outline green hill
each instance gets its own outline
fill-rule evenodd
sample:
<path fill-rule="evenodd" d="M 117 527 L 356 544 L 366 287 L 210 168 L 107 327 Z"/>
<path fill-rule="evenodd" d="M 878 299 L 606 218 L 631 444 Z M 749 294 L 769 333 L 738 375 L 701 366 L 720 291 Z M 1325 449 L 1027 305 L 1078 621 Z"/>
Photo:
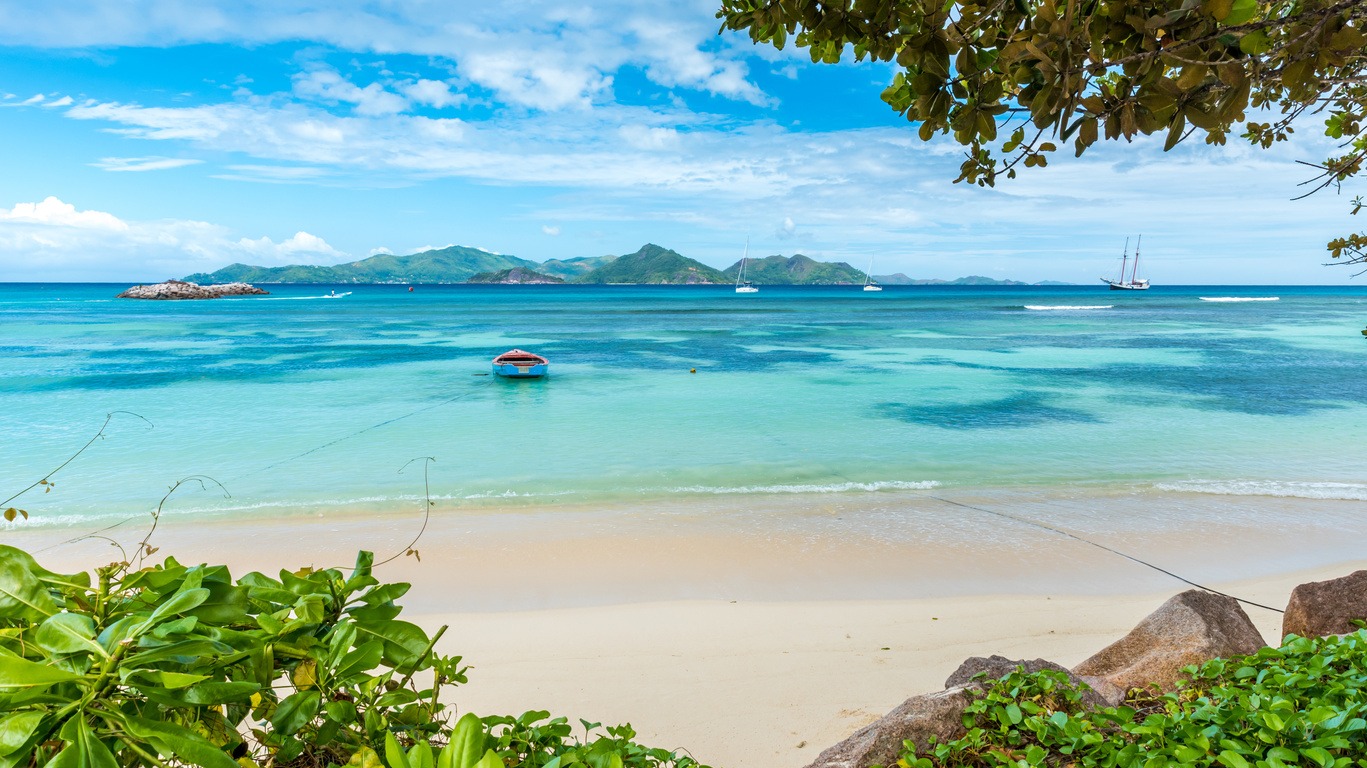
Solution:
<path fill-rule="evenodd" d="M 635 253 L 621 256 L 577 278 L 572 282 L 596 284 L 723 284 L 731 282 L 724 274 L 695 260 L 684 257 L 673 251 L 654 244 L 646 244 Z"/>
<path fill-rule="evenodd" d="M 473 275 L 464 282 L 473 284 L 559 284 L 564 282 L 562 278 L 520 267 L 494 272 L 486 272 Z"/>
<path fill-rule="evenodd" d="M 759 285 L 821 285 L 862 284 L 865 280 L 865 273 L 843 262 L 820 262 L 801 254 L 786 258 L 778 254 L 760 259 L 749 259 L 746 264 L 746 280 Z M 732 283 L 736 280 L 740 265 L 739 261 L 724 271 Z"/>
<path fill-rule="evenodd" d="M 596 269 L 619 257 L 611 255 L 594 257 L 580 257 L 562 260 L 558 259 L 552 259 L 541 263 L 537 270 L 541 273 L 558 277 L 567 280 L 571 280 Z"/>
<path fill-rule="evenodd" d="M 268 283 L 428 283 L 460 283 L 477 274 L 516 268 L 537 269 L 537 263 L 515 257 L 462 246 L 451 246 L 443 249 L 430 250 L 408 255 L 381 254 L 357 261 L 327 267 L 308 265 L 291 265 L 280 267 L 257 267 L 240 264 L 234 264 L 212 273 L 199 273 L 186 277 L 187 281 L 203 284 L 229 282 Z"/>

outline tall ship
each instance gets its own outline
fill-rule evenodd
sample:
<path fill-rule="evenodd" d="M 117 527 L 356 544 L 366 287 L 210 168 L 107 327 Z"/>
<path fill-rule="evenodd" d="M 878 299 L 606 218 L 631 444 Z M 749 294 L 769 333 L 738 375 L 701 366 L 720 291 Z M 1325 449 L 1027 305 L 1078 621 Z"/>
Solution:
<path fill-rule="evenodd" d="M 1136 249 L 1133 260 L 1133 267 L 1129 266 L 1128 239 L 1127 237 L 1119 278 L 1114 280 L 1106 277 L 1100 278 L 1102 282 L 1106 282 L 1111 290 L 1147 290 L 1151 287 L 1148 279 L 1138 279 L 1137 274 L 1140 255 L 1140 245 L 1142 241 L 1142 234 L 1136 244 Z M 1128 281 L 1126 277 L 1127 268 L 1130 273 Z"/>

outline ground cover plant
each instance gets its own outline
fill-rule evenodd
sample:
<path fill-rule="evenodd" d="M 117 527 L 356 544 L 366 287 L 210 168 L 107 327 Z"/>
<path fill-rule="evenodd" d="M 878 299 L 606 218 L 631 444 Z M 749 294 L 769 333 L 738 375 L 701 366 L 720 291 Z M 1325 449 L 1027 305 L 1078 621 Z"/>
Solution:
<path fill-rule="evenodd" d="M 372 575 L 373 555 L 362 551 L 353 568 L 283 571 L 276 578 L 253 572 L 235 580 L 225 566 L 142 563 L 154 551 L 144 543 L 135 556 L 88 573 L 60 574 L 47 570 L 21 549 L 0 545 L 0 767 L 111 768 L 118 766 L 197 766 L 229 768 L 353 765 L 398 768 L 570 768 L 692 768 L 698 764 L 687 756 L 637 745 L 629 725 L 605 729 L 588 722 L 578 737 L 564 719 L 542 712 L 481 718 L 467 713 L 456 721 L 449 693 L 467 677 L 461 657 L 437 654 L 435 646 L 445 628 L 433 634 L 398 618 L 407 584 L 382 583 Z"/>
<path fill-rule="evenodd" d="M 1281 648 L 1266 648 L 1248 657 L 1214 660 L 1184 669 L 1188 679 L 1172 693 L 1132 690 L 1122 706 L 1089 710 L 1081 706 L 1082 692 L 1064 673 L 1047 670 L 1031 674 L 1018 670 L 970 694 L 975 698 L 963 716 L 967 734 L 952 741 L 919 745 L 909 742 L 898 764 L 903 768 L 1090 766 L 1109 768 L 1164 768 L 1168 766 L 1222 766 L 1226 768 L 1281 768 L 1286 765 L 1343 768 L 1367 766 L 1367 629 L 1350 634 L 1320 638 L 1288 636 Z"/>

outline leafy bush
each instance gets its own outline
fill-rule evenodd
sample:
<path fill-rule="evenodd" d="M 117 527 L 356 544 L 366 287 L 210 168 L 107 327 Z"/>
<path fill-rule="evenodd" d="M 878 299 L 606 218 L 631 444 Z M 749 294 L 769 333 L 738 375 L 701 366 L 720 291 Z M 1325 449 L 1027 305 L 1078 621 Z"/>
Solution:
<path fill-rule="evenodd" d="M 1222 766 L 1226 768 L 1280 768 L 1284 766 L 1367 767 L 1367 629 L 1352 634 L 1319 638 L 1289 636 L 1281 648 L 1265 648 L 1252 656 L 1217 660 L 1184 669 L 1189 679 L 1171 694 L 1132 691 L 1124 706 L 1087 710 L 1081 706 L 1081 692 L 1062 672 L 1011 673 L 976 693 L 963 718 L 968 732 L 961 738 L 919 749 L 909 741 L 898 764 L 904 768 L 932 768 L 968 766 L 1099 766 L 1105 768 L 1164 768 L 1168 766 Z"/>
<path fill-rule="evenodd" d="M 391 768 L 430 768 L 437 757 L 442 768 L 673 766 L 696 766 L 692 759 L 635 745 L 629 727 L 619 727 L 583 742 L 571 738 L 565 722 L 538 711 L 516 718 L 464 716 L 455 730 L 448 724 L 443 694 L 467 679 L 459 656 L 440 656 L 432 650 L 445 628 L 431 636 L 415 624 L 399 620 L 398 600 L 410 585 L 380 583 L 372 574 L 373 555 L 361 552 L 353 569 L 282 571 L 276 579 L 254 572 L 234 581 L 225 566 L 185 566 L 171 559 L 151 568 L 124 562 L 70 576 L 47 571 L 22 550 L 0 545 L 0 766 L 90 767 L 195 765 L 216 768 L 262 765 L 278 766 L 379 765 L 378 753 L 388 754 Z"/>

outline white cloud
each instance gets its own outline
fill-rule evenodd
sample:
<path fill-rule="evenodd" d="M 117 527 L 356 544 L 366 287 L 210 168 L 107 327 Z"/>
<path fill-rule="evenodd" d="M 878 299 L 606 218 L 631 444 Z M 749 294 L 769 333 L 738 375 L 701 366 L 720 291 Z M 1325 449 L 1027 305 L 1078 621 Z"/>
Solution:
<path fill-rule="evenodd" d="M 0 280 L 129 280 L 158 280 L 221 267 L 236 260 L 268 265 L 292 262 L 334 263 L 348 258 L 321 238 L 302 231 L 278 243 L 268 238 L 234 238 L 228 228 L 208 222 L 170 219 L 147 221 L 124 220 L 109 212 L 80 209 L 53 196 L 36 203 L 18 203 L 8 209 L 0 208 Z"/>
<path fill-rule="evenodd" d="M 626 144 L 636 149 L 651 150 L 664 149 L 677 146 L 679 142 L 679 134 L 677 130 L 667 127 L 653 127 L 633 124 L 623 126 L 618 129 L 619 135 Z"/>
<path fill-rule="evenodd" d="M 268 265 L 302 262 L 312 263 L 322 263 L 326 261 L 338 261 L 348 256 L 334 248 L 321 238 L 304 231 L 300 231 L 284 241 L 276 242 L 265 236 L 255 239 L 242 238 L 236 244 L 242 253 L 256 257 L 255 264 Z M 301 255 L 311 257 L 306 259 L 300 259 Z"/>
<path fill-rule="evenodd" d="M 699 48 L 699 40 L 691 25 L 671 23 L 656 16 L 636 18 L 629 26 L 635 37 L 641 42 L 642 50 L 649 52 L 646 62 L 646 74 L 652 81 L 667 87 L 687 86 L 713 94 L 762 106 L 771 105 L 774 101 L 748 80 L 748 69 L 742 61 L 722 59 Z"/>
<path fill-rule="evenodd" d="M 415 81 L 401 83 L 397 87 L 412 102 L 440 109 L 461 105 L 469 100 L 465 94 L 455 92 L 449 83 L 439 80 L 419 79 Z"/>
<path fill-rule="evenodd" d="M 172 169 L 201 163 L 204 161 L 196 159 L 158 157 L 135 157 L 131 158 L 111 157 L 103 158 L 91 165 L 103 170 L 115 172 L 137 172 Z"/>
<path fill-rule="evenodd" d="M 558 226 L 544 225 L 540 228 L 544 234 L 551 236 L 559 236 L 561 233 L 561 228 Z"/>
<path fill-rule="evenodd" d="M 229 173 L 217 174 L 215 178 L 232 180 L 274 183 L 301 183 L 312 182 L 330 174 L 327 169 L 309 166 L 290 166 L 247 164 L 236 164 L 227 166 Z"/>
<path fill-rule="evenodd" d="M 386 247 L 382 246 L 374 248 L 369 251 L 368 256 L 385 255 L 393 255 L 393 251 Z"/>
<path fill-rule="evenodd" d="M 326 103 L 347 103 L 352 105 L 356 114 L 366 116 L 389 115 L 404 111 L 409 105 L 404 97 L 389 91 L 380 83 L 371 83 L 364 87 L 357 86 L 334 69 L 319 67 L 297 74 L 293 79 L 293 91 L 298 97 Z"/>
<path fill-rule="evenodd" d="M 0 209 L 0 223 L 8 224 L 13 226 L 63 228 L 83 230 L 103 230 L 109 232 L 123 232 L 129 229 L 127 224 L 111 214 L 98 211 L 78 211 L 74 205 L 66 203 L 54 196 L 50 196 L 37 203 L 19 203 L 10 209 Z"/>
<path fill-rule="evenodd" d="M 48 108 L 58 108 L 71 105 L 75 101 L 69 96 L 65 96 L 42 104 L 43 107 Z"/>

